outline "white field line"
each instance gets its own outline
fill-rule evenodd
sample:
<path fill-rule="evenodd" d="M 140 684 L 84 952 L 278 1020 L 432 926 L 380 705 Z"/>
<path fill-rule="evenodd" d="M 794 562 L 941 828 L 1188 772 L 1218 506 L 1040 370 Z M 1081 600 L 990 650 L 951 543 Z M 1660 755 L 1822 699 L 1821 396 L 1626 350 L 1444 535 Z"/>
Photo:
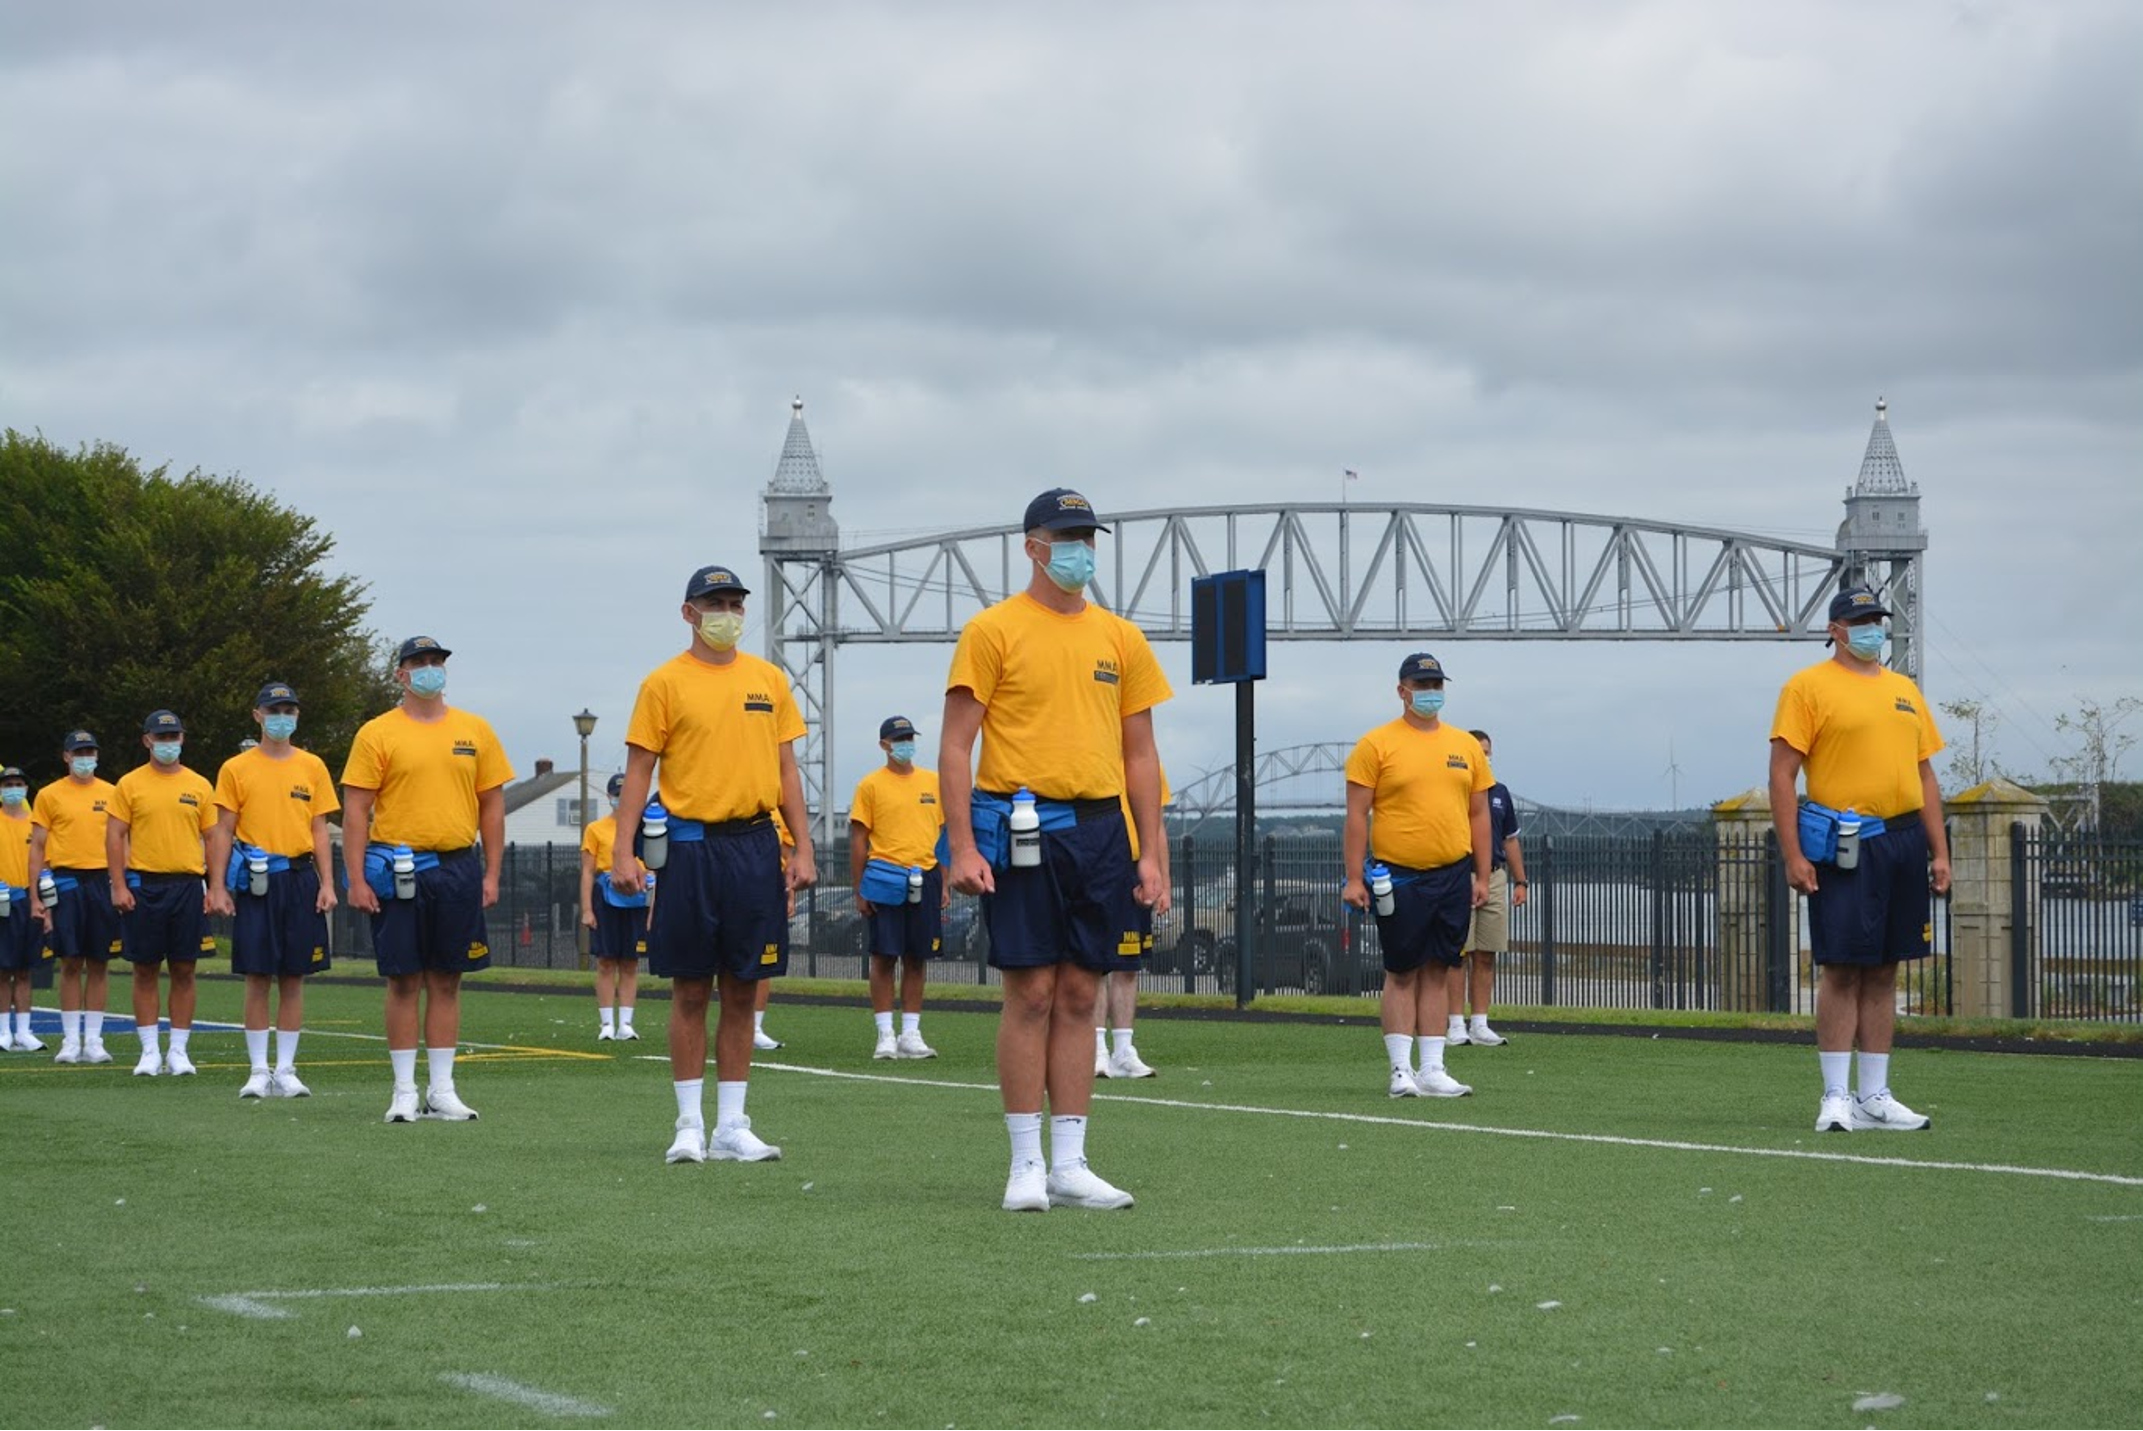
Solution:
<path fill-rule="evenodd" d="M 1463 1244 L 1446 1244 L 1405 1242 L 1328 1246 L 1290 1246 L 1227 1248 L 1170 1251 L 1094 1252 L 1068 1254 L 1075 1260 L 1152 1260 L 1252 1256 L 1317 1255 L 1438 1251 Z"/>
<path fill-rule="evenodd" d="M 271 1290 L 198 1297 L 202 1304 L 240 1316 L 256 1319 L 288 1319 L 296 1314 L 276 1304 L 288 1300 L 340 1297 L 396 1296 L 419 1294 L 546 1290 L 539 1284 L 459 1283 L 383 1287 Z"/>
<path fill-rule="evenodd" d="M 2143 1177 L 2078 1170 L 1989 1163 L 1951 1162 L 1794 1149 L 1739 1146 L 1612 1135 L 1474 1125 L 1381 1115 L 1214 1103 L 1097 1092 L 1092 1096 L 1098 1101 L 1207 1112 L 1230 1113 L 1602 1145 L 1903 1168 L 2035 1177 L 2143 1188 Z M 755 1067 L 849 1080 L 995 1092 L 998 1085 L 900 1077 L 773 1062 L 755 1062 Z"/>
<path fill-rule="evenodd" d="M 478 1373 L 449 1373 L 441 1373 L 441 1381 L 463 1390 L 504 1400 L 553 1417 L 590 1419 L 613 1415 L 612 1408 L 561 1394 L 549 1392 L 501 1377 Z"/>
<path fill-rule="evenodd" d="M 2143 1221 L 2143 1214 L 2134 1214 L 2130 1215 L 2096 1215 L 2088 1217 L 2087 1220 L 2102 1223 L 2113 1223 Z"/>
<path fill-rule="evenodd" d="M 307 1040 L 336 1038 L 381 1043 L 386 1042 L 386 1035 L 307 1027 L 302 1032 Z M 131 1018 L 123 1015 L 108 1016 L 105 1032 L 118 1036 L 133 1036 L 137 1028 Z M 242 1024 L 197 1019 L 193 1027 L 197 1033 L 203 1031 L 222 1033 L 243 1031 Z M 505 1050 L 526 1049 L 531 1045 L 487 1043 L 463 1041 L 456 1047 L 471 1050 Z M 35 1012 L 59 1014 L 59 1009 L 40 1009 Z"/>

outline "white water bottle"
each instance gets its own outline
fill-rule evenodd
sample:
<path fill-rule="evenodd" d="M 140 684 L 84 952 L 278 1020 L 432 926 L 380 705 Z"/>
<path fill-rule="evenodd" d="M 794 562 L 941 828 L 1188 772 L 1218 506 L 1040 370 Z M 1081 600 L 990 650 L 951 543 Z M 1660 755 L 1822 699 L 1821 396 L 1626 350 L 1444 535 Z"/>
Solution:
<path fill-rule="evenodd" d="M 255 896 L 265 896 L 268 891 L 268 878 L 269 872 L 266 851 L 254 850 L 247 855 L 247 864 L 250 893 Z"/>
<path fill-rule="evenodd" d="M 641 860 L 648 869 L 658 870 L 665 868 L 667 856 L 668 822 L 667 812 L 658 801 L 650 800 L 644 809 L 641 830 Z"/>
<path fill-rule="evenodd" d="M 1845 812 L 1838 821 L 1836 847 L 1834 863 L 1839 870 L 1851 870 L 1857 868 L 1862 824 L 1858 816 L 1851 812 Z"/>
<path fill-rule="evenodd" d="M 413 852 L 408 845 L 397 845 L 393 851 L 392 866 L 397 899 L 408 900 L 416 897 L 416 875 Z"/>
<path fill-rule="evenodd" d="M 39 899 L 48 910 L 54 907 L 59 899 L 59 891 L 53 876 L 49 869 L 41 872 L 38 884 Z"/>
<path fill-rule="evenodd" d="M 1373 896 L 1375 913 L 1380 916 L 1390 916 L 1395 911 L 1394 885 L 1388 867 L 1382 864 L 1375 864 L 1368 867 L 1369 887 Z"/>
<path fill-rule="evenodd" d="M 1040 823 L 1034 797 L 1024 786 L 1014 794 L 1008 823 L 1010 834 L 1010 865 L 1019 868 L 1035 868 L 1041 864 Z"/>
<path fill-rule="evenodd" d="M 12 899 L 11 889 L 4 881 L 0 881 L 0 921 L 4 921 L 10 916 Z"/>
<path fill-rule="evenodd" d="M 919 904 L 922 899 L 924 881 L 921 867 L 910 866 L 907 873 L 907 902 L 911 904 Z"/>

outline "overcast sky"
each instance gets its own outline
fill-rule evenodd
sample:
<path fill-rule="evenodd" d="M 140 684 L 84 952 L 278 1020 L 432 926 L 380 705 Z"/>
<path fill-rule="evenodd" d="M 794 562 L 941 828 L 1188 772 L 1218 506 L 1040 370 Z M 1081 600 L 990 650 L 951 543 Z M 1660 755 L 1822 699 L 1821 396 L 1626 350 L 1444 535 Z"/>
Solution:
<path fill-rule="evenodd" d="M 0 289 L 0 422 L 66 444 L 110 440 L 149 462 L 244 476 L 336 533 L 334 564 L 369 581 L 381 634 L 431 633 L 456 649 L 449 698 L 492 718 L 518 766 L 576 759 L 571 713 L 597 711 L 596 764 L 615 766 L 638 678 L 681 646 L 680 584 L 704 561 L 759 573 L 758 504 L 800 393 L 848 545 L 1016 519 L 1033 491 L 1064 481 L 1102 508 L 1334 500 L 1347 467 L 1352 502 L 1456 502 L 1613 513 L 1830 541 L 1881 393 L 1928 528 L 1928 692 L 1996 707 L 2002 757 L 2029 773 L 2070 749 L 2054 717 L 2143 687 L 2143 7 L 2120 3 L 815 5 L 514 3 L 9 6 L 0 23 L 0 179 L 10 199 Z M 1776 688 L 1820 646 L 1471 643 L 1440 649 L 1454 679 L 1448 717 L 1496 732 L 1499 775 L 1542 803 L 1640 808 L 1723 797 L 1759 782 Z M 1264 746 L 1351 739 L 1395 712 L 1396 645 L 1281 646 L 1259 699 Z M 934 734 L 949 646 L 842 655 L 840 791 L 876 762 L 875 721 L 900 710 Z M 1164 760 L 1181 781 L 1232 754 L 1231 698 L 1188 683 L 1187 648 L 1162 646 L 1179 698 L 1156 716 Z"/>

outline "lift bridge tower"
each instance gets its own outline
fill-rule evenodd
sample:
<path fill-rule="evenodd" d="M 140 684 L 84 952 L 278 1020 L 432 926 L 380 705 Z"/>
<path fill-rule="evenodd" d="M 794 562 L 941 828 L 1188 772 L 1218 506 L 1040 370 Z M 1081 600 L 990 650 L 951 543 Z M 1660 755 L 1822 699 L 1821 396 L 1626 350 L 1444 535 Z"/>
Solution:
<path fill-rule="evenodd" d="M 838 643 L 830 638 L 838 623 L 839 526 L 831 511 L 832 493 L 817 461 L 799 396 L 792 399 L 790 423 L 774 474 L 763 494 L 760 550 L 766 565 L 765 593 L 759 603 L 765 625 L 767 657 L 789 677 L 807 732 L 794 751 L 803 781 L 815 846 L 823 859 L 834 848 L 829 790 L 834 746 L 834 662 Z"/>
<path fill-rule="evenodd" d="M 1888 664 L 1924 687 L 1922 678 L 1925 638 L 1923 628 L 1921 565 L 1929 542 L 1921 523 L 1919 487 L 1905 478 L 1889 426 L 1886 401 L 1879 396 L 1872 428 L 1856 482 L 1845 494 L 1846 517 L 1838 529 L 1837 547 L 1844 559 L 1843 585 L 1866 584 L 1883 594 L 1892 610 L 1892 638 Z"/>

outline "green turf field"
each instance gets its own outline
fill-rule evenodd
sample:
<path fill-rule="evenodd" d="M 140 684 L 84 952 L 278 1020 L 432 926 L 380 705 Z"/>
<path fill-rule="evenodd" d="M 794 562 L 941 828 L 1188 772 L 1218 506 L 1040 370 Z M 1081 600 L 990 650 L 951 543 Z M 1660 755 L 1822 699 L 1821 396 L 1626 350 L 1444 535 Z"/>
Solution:
<path fill-rule="evenodd" d="M 2143 1064 L 2125 1059 L 1901 1051 L 1892 1070 L 1901 1096 L 1936 1120 L 1929 1135 L 1814 1135 L 1814 1057 L 1805 1048 L 1542 1034 L 1450 1056 L 1478 1096 L 1460 1102 L 1390 1102 L 1374 1028 L 1148 1020 L 1139 1042 L 1160 1080 L 1101 1086 L 1089 1151 L 1097 1170 L 1139 1196 L 1128 1213 L 1000 1213 L 1006 1143 L 992 1080 L 990 1015 L 929 1014 L 936 1063 L 872 1063 L 865 1011 L 778 1001 L 770 1023 L 790 1044 L 754 1077 L 750 1113 L 783 1162 L 665 1167 L 672 1111 L 660 1002 L 643 1004 L 641 1043 L 596 1045 L 587 994 L 470 992 L 459 1085 L 481 1122 L 390 1126 L 377 988 L 315 987 L 301 1066 L 314 1098 L 240 1105 L 240 1035 L 196 1034 L 197 1080 L 132 1079 L 133 1037 L 115 1036 L 110 1067 L 58 1068 L 47 1055 L 0 1054 L 0 1166 L 17 1216 L 0 1283 L 0 1425 L 852 1425 L 2135 1425 L 2143 1394 Z M 204 982 L 202 1019 L 236 1018 L 236 984 Z"/>

